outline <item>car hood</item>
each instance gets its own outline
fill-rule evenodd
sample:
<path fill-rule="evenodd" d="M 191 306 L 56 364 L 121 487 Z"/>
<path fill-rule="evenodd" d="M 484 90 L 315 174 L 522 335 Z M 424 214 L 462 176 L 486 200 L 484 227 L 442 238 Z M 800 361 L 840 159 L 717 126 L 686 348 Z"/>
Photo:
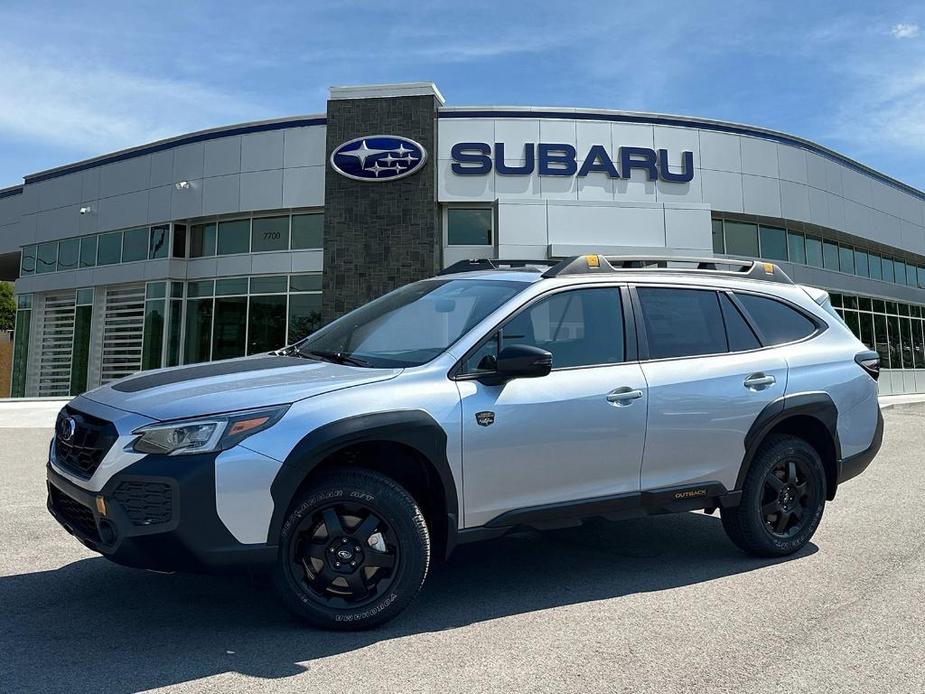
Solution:
<path fill-rule="evenodd" d="M 284 404 L 345 388 L 391 379 L 401 373 L 401 369 L 371 369 L 284 356 L 262 355 L 209 363 L 165 369 L 133 375 L 84 394 L 85 399 L 158 420 L 176 419 Z"/>

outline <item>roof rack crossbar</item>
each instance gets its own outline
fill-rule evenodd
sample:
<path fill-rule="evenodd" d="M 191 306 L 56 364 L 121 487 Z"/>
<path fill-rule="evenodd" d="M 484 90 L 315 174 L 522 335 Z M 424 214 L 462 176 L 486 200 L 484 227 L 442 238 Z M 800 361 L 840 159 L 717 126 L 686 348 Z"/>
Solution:
<path fill-rule="evenodd" d="M 467 272 L 490 270 L 512 270 L 546 267 L 551 268 L 559 264 L 559 260 L 537 259 L 496 259 L 482 258 L 480 259 L 470 259 L 459 261 L 445 268 L 439 272 L 437 276 Z"/>
<path fill-rule="evenodd" d="M 661 255 L 606 256 L 593 254 L 566 258 L 543 274 L 544 278 L 581 274 L 614 273 L 627 270 L 638 271 L 664 271 L 681 273 L 704 272 L 782 283 L 793 284 L 792 280 L 775 264 L 757 260 L 719 257 L 696 257 Z"/>

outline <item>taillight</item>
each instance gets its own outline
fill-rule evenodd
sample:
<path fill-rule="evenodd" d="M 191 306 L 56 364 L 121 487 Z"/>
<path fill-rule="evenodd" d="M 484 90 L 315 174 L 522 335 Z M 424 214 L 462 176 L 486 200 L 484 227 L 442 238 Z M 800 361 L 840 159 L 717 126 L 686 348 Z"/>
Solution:
<path fill-rule="evenodd" d="M 873 351 L 867 351 L 856 354 L 855 359 L 856 363 L 869 375 L 876 381 L 879 377 L 880 373 L 880 358 L 878 353 Z"/>

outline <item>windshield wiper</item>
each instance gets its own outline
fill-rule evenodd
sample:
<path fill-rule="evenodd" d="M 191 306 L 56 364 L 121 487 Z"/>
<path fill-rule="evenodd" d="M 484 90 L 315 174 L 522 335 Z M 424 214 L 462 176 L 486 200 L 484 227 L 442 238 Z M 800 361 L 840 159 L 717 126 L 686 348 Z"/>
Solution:
<path fill-rule="evenodd" d="M 340 364 L 347 364 L 362 367 L 371 367 L 370 362 L 345 352 L 322 350 L 308 350 L 304 351 L 296 347 L 296 353 L 306 356 L 312 357 Z"/>

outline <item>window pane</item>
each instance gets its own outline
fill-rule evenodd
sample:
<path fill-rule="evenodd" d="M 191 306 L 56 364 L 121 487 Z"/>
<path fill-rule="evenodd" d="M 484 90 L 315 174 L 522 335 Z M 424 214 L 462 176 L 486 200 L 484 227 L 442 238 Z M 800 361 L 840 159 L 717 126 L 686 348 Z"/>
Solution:
<path fill-rule="evenodd" d="M 738 222 L 732 222 L 727 220 L 724 224 L 725 230 L 725 239 L 726 253 L 730 255 L 736 255 L 754 257 L 758 257 L 759 253 L 758 242 L 758 232 L 757 225 L 753 224 Z"/>
<path fill-rule="evenodd" d="M 451 209 L 447 209 L 447 235 L 448 245 L 453 246 L 460 245 L 467 246 L 492 244 L 492 219 L 493 213 L 491 209 Z"/>
<path fill-rule="evenodd" d="M 503 347 L 515 344 L 533 345 L 553 354 L 553 368 L 619 363 L 624 360 L 624 345 L 620 291 L 614 288 L 596 288 L 563 292 L 540 301 L 519 314 L 502 328 Z"/>
<path fill-rule="evenodd" d="M 187 249 L 186 250 L 187 229 L 186 225 L 180 224 L 174 224 L 173 231 L 173 241 L 172 256 L 176 258 L 182 258 L 186 257 Z"/>
<path fill-rule="evenodd" d="M 854 255 L 854 251 L 853 247 L 839 246 L 839 256 L 840 270 L 850 274 L 854 274 L 855 270 Z"/>
<path fill-rule="evenodd" d="M 908 304 L 900 303 L 898 305 L 898 313 L 901 315 L 908 316 L 910 313 Z"/>
<path fill-rule="evenodd" d="M 637 291 L 640 300 L 651 358 L 662 358 L 712 354 L 727 351 L 723 320 L 717 295 L 714 291 L 640 287 Z"/>
<path fill-rule="evenodd" d="M 160 368 L 162 360 L 166 302 L 162 300 L 146 301 L 145 306 L 144 335 L 142 357 L 142 370 L 146 370 Z"/>
<path fill-rule="evenodd" d="M 815 237 L 807 236 L 806 235 L 805 240 L 806 261 L 808 265 L 815 267 L 822 267 L 823 263 L 822 244 L 821 239 Z"/>
<path fill-rule="evenodd" d="M 772 299 L 744 293 L 736 293 L 738 297 L 764 336 L 767 343 L 773 345 L 789 342 L 803 338 L 814 332 L 816 328 L 813 322 L 795 310 L 780 302 Z"/>
<path fill-rule="evenodd" d="M 875 345 L 874 349 L 878 352 L 881 362 L 881 368 L 890 368 L 890 354 L 888 336 L 886 324 L 886 317 L 878 313 L 874 315 L 874 333 Z"/>
<path fill-rule="evenodd" d="M 714 219 L 712 221 L 712 240 L 714 253 L 720 254 L 724 254 L 725 252 L 723 237 L 723 224 L 722 220 Z"/>
<path fill-rule="evenodd" d="M 280 293 L 285 293 L 287 286 L 287 276 L 265 276 L 263 277 L 254 277 L 250 278 L 250 293 L 255 294 Z"/>
<path fill-rule="evenodd" d="M 12 397 L 21 397 L 25 395 L 25 379 L 28 362 L 28 349 L 31 325 L 31 310 L 19 310 L 16 314 L 14 333 L 13 362 L 11 393 Z"/>
<path fill-rule="evenodd" d="M 823 264 L 826 269 L 835 270 L 839 270 L 839 257 L 838 246 L 833 242 L 824 241 L 823 246 Z"/>
<path fill-rule="evenodd" d="M 289 242 L 289 216 L 280 216 L 279 217 L 259 218 L 253 219 L 252 231 L 251 252 L 287 250 Z"/>
<path fill-rule="evenodd" d="M 56 271 L 57 261 L 57 253 L 58 245 L 56 242 L 40 244 L 37 249 L 36 272 L 40 274 L 52 272 Z"/>
<path fill-rule="evenodd" d="M 788 248 L 790 261 L 794 263 L 806 264 L 806 253 L 804 243 L 804 238 L 802 234 L 788 232 Z"/>
<path fill-rule="evenodd" d="M 189 255 L 191 258 L 200 257 L 209 257 L 215 255 L 216 241 L 216 225 L 213 223 L 206 224 L 192 225 L 190 228 L 190 242 Z"/>
<path fill-rule="evenodd" d="M 860 339 L 868 349 L 874 349 L 875 344 L 874 340 L 873 325 L 873 318 L 872 314 L 864 313 L 859 314 L 860 328 Z"/>
<path fill-rule="evenodd" d="M 925 288 L 925 268 L 919 267 L 917 270 L 917 286 L 920 288 Z"/>
<path fill-rule="evenodd" d="M 852 311 L 846 311 L 844 319 L 846 324 L 854 335 L 859 338 L 860 333 L 859 322 L 859 313 Z"/>
<path fill-rule="evenodd" d="M 855 271 L 857 275 L 865 277 L 869 276 L 868 254 L 855 248 Z"/>
<path fill-rule="evenodd" d="M 321 316 L 322 296 L 318 294 L 291 294 L 289 298 L 289 310 L 288 343 L 292 344 L 307 336 L 322 326 Z"/>
<path fill-rule="evenodd" d="M 917 285 L 916 266 L 907 263 L 906 268 L 906 284 L 909 286 L 916 287 Z"/>
<path fill-rule="evenodd" d="M 149 230 L 146 228 L 137 228 L 124 231 L 123 239 L 122 262 L 132 262 L 146 259 L 148 255 L 149 235 Z"/>
<path fill-rule="evenodd" d="M 58 242 L 58 263 L 57 267 L 58 271 L 72 270 L 78 268 L 79 256 L 79 239 L 69 239 Z"/>
<path fill-rule="evenodd" d="M 167 258 L 169 249 L 169 225 L 161 225 L 150 228 L 150 239 L 148 255 L 149 259 L 162 258 Z"/>
<path fill-rule="evenodd" d="M 887 282 L 894 282 L 894 268 L 893 261 L 890 259 L 885 257 L 881 259 L 882 275 L 882 279 Z"/>
<path fill-rule="evenodd" d="M 94 288 L 82 288 L 76 290 L 76 303 L 78 306 L 92 304 L 93 302 Z"/>
<path fill-rule="evenodd" d="M 36 254 L 36 246 L 27 246 L 22 249 L 20 275 L 30 275 L 35 272 Z"/>
<path fill-rule="evenodd" d="M 248 324 L 248 354 L 272 351 L 285 346 L 286 336 L 286 295 L 250 296 L 250 306 Z"/>
<path fill-rule="evenodd" d="M 98 238 L 95 236 L 83 237 L 80 241 L 80 268 L 93 267 L 96 265 L 97 249 L 97 242 Z"/>
<path fill-rule="evenodd" d="M 166 282 L 149 282 L 146 287 L 146 299 L 155 299 L 164 298 L 166 295 Z"/>
<path fill-rule="evenodd" d="M 923 353 L 923 346 L 922 319 L 911 319 L 912 334 L 913 362 L 914 368 L 921 368 L 925 367 L 925 353 Z"/>
<path fill-rule="evenodd" d="M 722 292 L 719 297 L 726 330 L 726 334 L 730 351 L 739 351 L 755 349 L 761 346 L 756 336 L 732 301 Z"/>
<path fill-rule="evenodd" d="M 187 283 L 187 296 L 190 298 L 212 296 L 214 292 L 214 280 L 201 280 L 199 281 L 191 281 Z"/>
<path fill-rule="evenodd" d="M 882 263 L 879 255 L 871 253 L 872 254 L 868 254 L 869 260 L 869 276 L 874 279 L 882 279 Z"/>
<path fill-rule="evenodd" d="M 244 277 L 240 278 L 232 278 L 216 280 L 215 295 L 246 295 L 248 292 L 248 278 Z"/>
<path fill-rule="evenodd" d="M 191 300 L 187 301 L 186 316 L 186 325 L 184 357 L 184 363 L 188 364 L 208 361 L 210 357 L 211 331 L 213 308 L 213 298 Z"/>
<path fill-rule="evenodd" d="M 247 323 L 247 297 L 243 296 L 236 297 L 223 297 L 215 299 L 215 312 L 212 359 L 216 360 L 243 356 L 245 352 L 245 344 L 246 338 L 245 331 Z"/>
<path fill-rule="evenodd" d="M 75 310 L 75 315 L 70 388 L 70 395 L 77 395 L 87 391 L 88 364 L 91 329 L 92 305 L 78 305 Z"/>
<path fill-rule="evenodd" d="M 898 260 L 894 260 L 894 281 L 898 284 L 906 284 L 906 264 Z"/>
<path fill-rule="evenodd" d="M 314 273 L 316 274 L 310 274 L 294 275 L 290 276 L 289 288 L 291 292 L 314 291 L 322 291 L 322 274 Z"/>
<path fill-rule="evenodd" d="M 97 265 L 103 265 L 116 264 L 121 262 L 122 240 L 122 232 L 113 232 L 100 235 L 98 242 L 98 248 Z"/>
<path fill-rule="evenodd" d="M 180 361 L 180 340 L 182 320 L 183 302 L 174 300 L 168 303 L 169 313 L 167 328 L 168 333 L 167 338 L 167 350 L 165 366 L 170 367 L 179 365 Z"/>
<path fill-rule="evenodd" d="M 323 225 L 324 215 L 318 213 L 314 214 L 293 215 L 292 220 L 292 241 L 291 245 L 292 249 L 317 249 L 322 247 L 323 237 Z"/>
<path fill-rule="evenodd" d="M 788 260 L 788 252 L 786 231 L 780 228 L 760 226 L 760 243 L 761 257 L 773 260 Z"/>
<path fill-rule="evenodd" d="M 250 219 L 225 222 L 220 222 L 218 226 L 218 234 L 217 251 L 218 255 L 245 253 L 249 252 L 250 228 Z"/>
<path fill-rule="evenodd" d="M 843 304 L 844 308 L 851 309 L 858 309 L 858 298 L 854 295 L 847 295 L 843 295 Z"/>
<path fill-rule="evenodd" d="M 903 368 L 913 368 L 914 361 L 912 356 L 913 352 L 913 348 L 911 334 L 911 319 L 907 318 L 900 318 L 901 345 L 903 364 Z"/>

